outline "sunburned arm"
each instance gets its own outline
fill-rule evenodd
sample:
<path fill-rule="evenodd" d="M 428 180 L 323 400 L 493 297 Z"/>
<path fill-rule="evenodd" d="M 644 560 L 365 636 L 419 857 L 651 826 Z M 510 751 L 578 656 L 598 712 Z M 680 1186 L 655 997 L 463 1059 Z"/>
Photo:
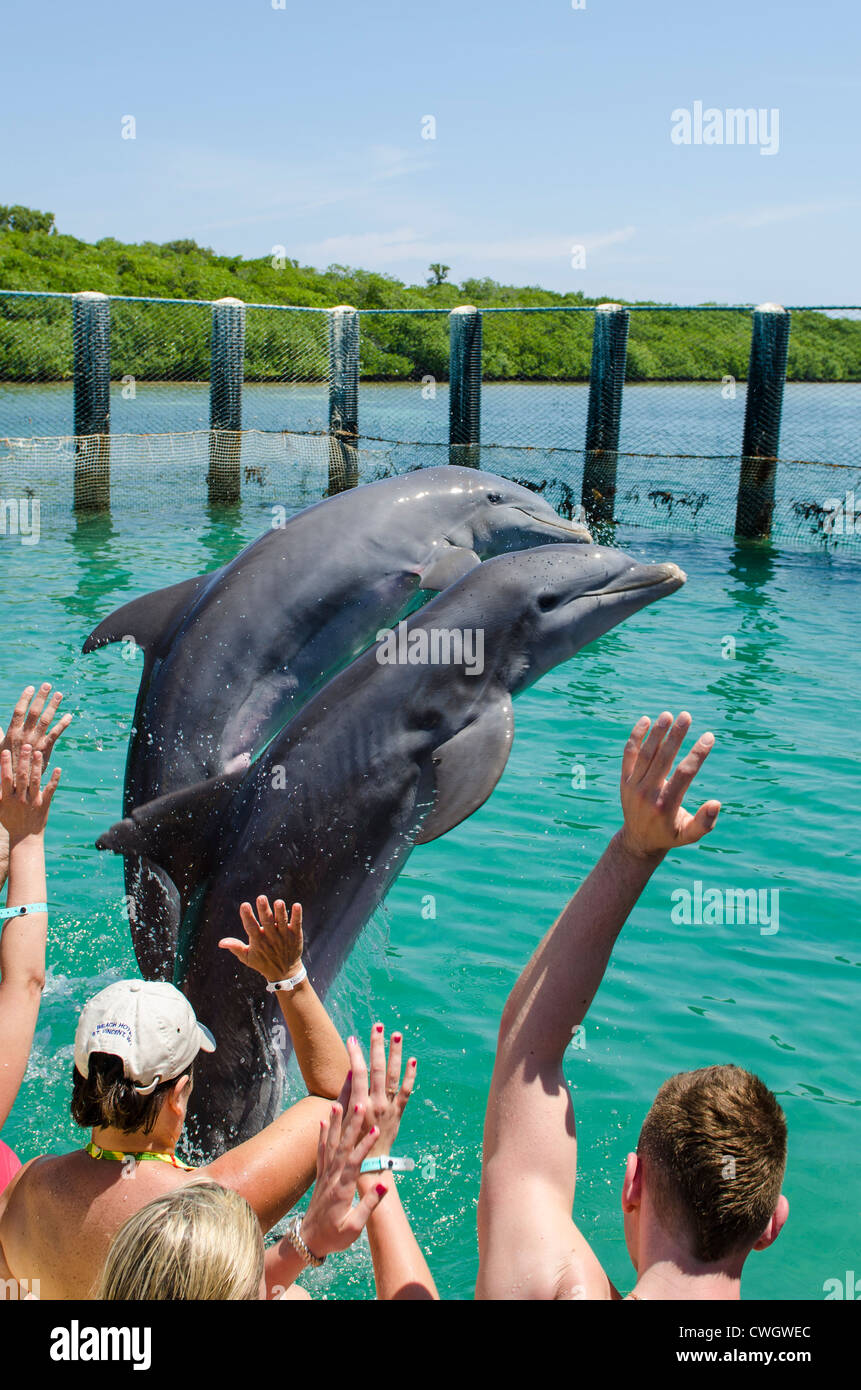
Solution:
<path fill-rule="evenodd" d="M 664 714 L 646 740 L 647 720 L 638 722 L 623 756 L 622 798 L 626 822 L 524 969 L 504 1009 L 485 1123 L 483 1172 L 478 1214 L 480 1261 L 477 1295 L 483 1298 L 608 1298 L 616 1295 L 591 1248 L 572 1220 L 576 1172 L 576 1131 L 573 1104 L 562 1070 L 563 1057 L 575 1029 L 582 1022 L 603 977 L 616 938 L 655 869 L 670 848 L 692 843 L 713 827 L 720 804 L 709 801 L 693 818 L 681 809 L 681 799 L 712 745 L 711 735 L 704 735 L 667 783 L 665 778 L 691 721 L 682 714 L 664 741 L 672 717 Z"/>

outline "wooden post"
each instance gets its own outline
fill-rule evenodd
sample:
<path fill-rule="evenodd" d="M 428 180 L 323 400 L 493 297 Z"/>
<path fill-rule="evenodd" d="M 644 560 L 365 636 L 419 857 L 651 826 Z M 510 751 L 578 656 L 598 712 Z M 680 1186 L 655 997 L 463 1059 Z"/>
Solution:
<path fill-rule="evenodd" d="M 357 452 L 358 430 L 359 362 L 359 314 L 353 306 L 339 305 L 329 311 L 329 495 L 354 487 L 358 484 L 358 456 Z"/>
<path fill-rule="evenodd" d="M 210 504 L 237 504 L 241 496 L 240 467 L 244 366 L 245 304 L 237 298 L 226 297 L 212 303 L 210 390 L 210 448 L 208 482 Z"/>
<path fill-rule="evenodd" d="M 613 522 L 617 464 L 629 321 L 629 311 L 618 304 L 608 303 L 595 308 L 583 478 L 581 500 L 588 520 L 598 522 Z"/>
<path fill-rule="evenodd" d="M 748 538 L 764 537 L 770 534 L 774 504 L 781 417 L 790 330 L 790 313 L 779 305 L 765 302 L 754 311 L 746 396 L 743 440 L 736 513 L 736 535 Z"/>
<path fill-rule="evenodd" d="M 449 463 L 478 468 L 480 464 L 480 430 L 482 375 L 482 315 L 474 306 L 464 305 L 456 308 L 449 314 L 450 336 L 449 404 Z"/>
<path fill-rule="evenodd" d="M 74 510 L 79 511 L 110 511 L 110 301 L 105 294 L 98 292 L 81 292 L 73 296 L 74 432 L 76 437 L 74 483 Z"/>

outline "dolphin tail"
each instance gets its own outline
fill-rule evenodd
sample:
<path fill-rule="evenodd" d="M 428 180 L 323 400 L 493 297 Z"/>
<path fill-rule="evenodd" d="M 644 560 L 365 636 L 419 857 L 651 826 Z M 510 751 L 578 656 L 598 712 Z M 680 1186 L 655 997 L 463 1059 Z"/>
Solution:
<path fill-rule="evenodd" d="M 84 642 L 82 650 L 84 655 L 110 643 L 131 639 L 145 651 L 159 638 L 170 636 L 183 616 L 206 586 L 212 577 L 210 573 L 141 596 L 115 610 L 92 631 Z"/>
<path fill-rule="evenodd" d="M 96 848 L 122 854 L 143 855 L 168 874 L 179 894 L 183 914 L 195 889 L 209 873 L 217 845 L 217 821 L 245 773 L 244 768 L 161 797 L 133 810 L 129 816 L 115 824 L 96 840 Z"/>

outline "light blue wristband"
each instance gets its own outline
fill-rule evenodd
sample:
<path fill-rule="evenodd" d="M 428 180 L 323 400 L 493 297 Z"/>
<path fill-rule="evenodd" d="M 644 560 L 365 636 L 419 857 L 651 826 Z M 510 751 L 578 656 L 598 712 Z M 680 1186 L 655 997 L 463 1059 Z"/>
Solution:
<path fill-rule="evenodd" d="M 0 909 L 0 922 L 3 922 L 11 918 L 40 913 L 47 913 L 48 907 L 46 902 L 24 904 L 9 908 Z"/>
<path fill-rule="evenodd" d="M 361 1173 L 384 1171 L 406 1172 L 411 1171 L 415 1168 L 415 1161 L 410 1158 L 399 1158 L 386 1155 L 381 1155 L 364 1160 L 360 1169 Z"/>

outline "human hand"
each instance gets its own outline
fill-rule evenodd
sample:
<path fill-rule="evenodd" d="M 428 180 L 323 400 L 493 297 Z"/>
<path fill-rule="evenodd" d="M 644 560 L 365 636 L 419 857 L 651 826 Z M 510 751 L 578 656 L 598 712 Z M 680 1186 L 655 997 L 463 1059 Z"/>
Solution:
<path fill-rule="evenodd" d="M 370 1079 L 361 1049 L 355 1037 L 348 1039 L 347 1048 L 352 1068 L 348 1079 L 350 1101 L 359 1103 L 364 1107 L 366 1128 L 375 1127 L 378 1131 L 378 1137 L 371 1151 L 371 1155 L 390 1155 L 395 1144 L 401 1120 L 415 1082 L 417 1063 L 415 1057 L 408 1060 L 404 1077 L 401 1082 L 403 1038 L 399 1032 L 392 1034 L 388 1062 L 386 1058 L 384 1026 L 378 1022 L 373 1025 L 370 1043 Z"/>
<path fill-rule="evenodd" d="M 28 837 L 41 835 L 44 831 L 51 802 L 61 775 L 60 769 L 56 769 L 45 787 L 40 786 L 44 760 L 40 752 L 34 752 L 29 744 L 23 744 L 19 751 L 17 770 L 14 775 L 12 753 L 8 747 L 0 751 L 0 822 L 8 834 L 10 843 L 14 844 Z"/>
<path fill-rule="evenodd" d="M 21 749 L 27 743 L 34 752 L 42 755 L 43 769 L 47 766 L 55 744 L 72 720 L 72 714 L 65 714 L 50 728 L 63 697 L 57 690 L 48 701 L 51 690 L 50 683 L 43 683 L 37 694 L 31 685 L 23 691 L 15 707 L 4 737 L 0 729 L 0 752 L 7 750 L 11 753 L 13 776 L 16 770 Z"/>
<path fill-rule="evenodd" d="M 344 1108 L 336 1101 L 331 1105 L 329 1120 L 321 1122 L 315 1186 L 307 1212 L 301 1223 L 301 1236 L 313 1255 L 320 1258 L 348 1247 L 357 1239 L 372 1213 L 386 1194 L 386 1187 L 381 1183 L 376 1184 L 353 1206 L 362 1163 L 373 1147 L 378 1135 L 375 1127 L 366 1128 L 365 1106 L 359 1102 L 351 1102 L 347 1108 L 347 1119 L 343 1120 Z"/>
<path fill-rule="evenodd" d="M 249 902 L 240 905 L 240 917 L 248 939 L 246 944 L 234 938 L 226 938 L 219 941 L 219 947 L 230 951 L 240 962 L 262 974 L 270 983 L 291 977 L 300 970 L 303 945 L 302 920 L 302 906 L 296 902 L 289 917 L 283 900 L 276 900 L 273 910 L 266 896 L 261 895 L 256 898 L 257 916 Z"/>
<path fill-rule="evenodd" d="M 645 715 L 636 724 L 625 746 L 622 763 L 621 799 L 625 819 L 620 841 L 629 852 L 640 858 L 660 856 L 673 848 L 695 843 L 713 829 L 721 807 L 719 800 L 706 801 L 692 817 L 681 805 L 683 797 L 714 744 L 714 736 L 709 732 L 703 734 L 667 780 L 674 759 L 692 723 L 690 713 L 682 712 L 674 722 L 671 713 L 663 712 L 646 736 L 650 721 Z"/>

